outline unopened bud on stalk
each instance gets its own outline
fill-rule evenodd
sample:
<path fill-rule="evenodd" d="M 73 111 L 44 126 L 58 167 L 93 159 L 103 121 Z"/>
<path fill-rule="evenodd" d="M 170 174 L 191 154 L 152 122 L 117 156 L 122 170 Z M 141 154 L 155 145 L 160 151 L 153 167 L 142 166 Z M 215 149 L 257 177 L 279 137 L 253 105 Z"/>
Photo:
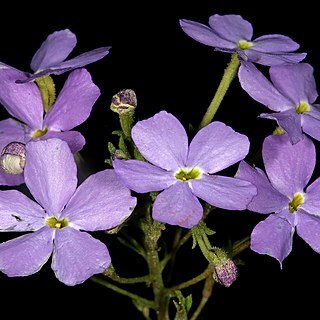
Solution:
<path fill-rule="evenodd" d="M 136 95 L 134 91 L 130 89 L 123 89 L 113 96 L 112 99 L 110 109 L 120 115 L 128 113 L 135 111 L 134 110 L 137 106 L 137 100 Z"/>
<path fill-rule="evenodd" d="M 23 171 L 25 166 L 26 158 L 25 148 L 25 144 L 24 144 L 20 142 L 12 142 L 3 148 L 3 149 L 1 153 L 0 160 L 0 165 L 1 167 L 6 173 L 11 174 L 21 174 Z"/>
<path fill-rule="evenodd" d="M 238 270 L 236 265 L 227 255 L 223 250 L 218 248 L 214 248 L 214 249 L 216 256 L 214 263 L 214 272 L 213 276 L 215 280 L 225 287 L 230 287 L 232 284 L 237 278 L 238 274 Z"/>

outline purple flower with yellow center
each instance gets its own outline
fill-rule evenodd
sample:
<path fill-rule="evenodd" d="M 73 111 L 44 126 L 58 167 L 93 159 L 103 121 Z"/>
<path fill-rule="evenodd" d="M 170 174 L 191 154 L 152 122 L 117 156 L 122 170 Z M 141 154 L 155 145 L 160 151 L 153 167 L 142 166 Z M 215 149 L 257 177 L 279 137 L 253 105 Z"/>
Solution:
<path fill-rule="evenodd" d="M 209 26 L 194 21 L 183 19 L 180 20 L 180 25 L 185 33 L 200 43 L 213 47 L 218 51 L 233 53 L 237 53 L 239 57 L 242 61 L 248 61 L 268 66 L 277 65 L 287 63 L 298 63 L 306 57 L 306 53 L 294 53 L 300 46 L 290 38 L 284 35 L 276 34 L 265 35 L 252 40 L 253 34 L 253 29 L 251 24 L 239 15 L 220 15 L 216 14 L 209 17 Z"/>
<path fill-rule="evenodd" d="M 301 140 L 303 136 L 303 132 L 320 141 L 320 105 L 314 103 L 318 96 L 312 66 L 306 63 L 302 63 L 294 65 L 289 65 L 270 67 L 269 71 L 271 82 L 251 63 L 245 63 L 240 66 L 239 73 L 239 79 L 242 87 L 252 98 L 266 106 L 276 113 L 267 114 L 263 113 L 259 117 L 276 120 L 279 126 L 288 133 L 293 144 Z"/>
<path fill-rule="evenodd" d="M 121 160 L 115 159 L 113 163 L 116 172 L 127 187 L 136 192 L 141 193 L 162 191 L 157 197 L 153 205 L 152 214 L 153 218 L 158 221 L 187 228 L 191 228 L 198 224 L 203 214 L 203 209 L 198 197 L 216 207 L 231 210 L 244 210 L 257 191 L 251 183 L 231 177 L 227 177 L 213 174 L 224 169 L 241 160 L 247 155 L 249 148 L 249 142 L 247 137 L 236 132 L 231 128 L 220 122 L 214 122 L 201 129 L 192 140 L 189 147 L 187 134 L 181 123 L 171 114 L 161 111 L 149 119 L 137 122 L 132 129 L 132 139 L 142 155 L 148 162 L 133 160 Z"/>
<path fill-rule="evenodd" d="M 59 74 L 79 68 L 101 59 L 108 54 L 111 47 L 102 47 L 86 52 L 66 61 L 66 59 L 75 47 L 77 42 L 76 36 L 68 29 L 56 31 L 49 35 L 34 55 L 31 61 L 30 67 L 34 73 L 30 73 L 19 71 L 20 73 L 15 73 L 17 82 L 28 82 L 41 77 L 52 74 Z M 9 68 L 13 68 L 0 62 L 0 67 L 5 66 Z"/>
<path fill-rule="evenodd" d="M 10 277 L 31 275 L 39 271 L 52 255 L 51 266 L 57 278 L 67 285 L 75 285 L 83 282 L 94 274 L 102 273 L 112 262 L 106 245 L 86 232 L 111 229 L 121 224 L 131 213 L 136 204 L 136 199 L 130 195 L 130 191 L 120 182 L 114 171 L 109 169 L 97 173 L 90 176 L 77 188 L 77 172 L 75 160 L 66 142 L 59 139 L 50 139 L 43 141 L 31 142 L 26 145 L 27 160 L 24 172 L 26 185 L 36 202 L 17 190 L 0 191 L 0 231 L 29 232 L 21 236 L 0 244 L 0 270 Z"/>
<path fill-rule="evenodd" d="M 281 136 L 273 135 L 269 136 L 264 140 L 262 153 L 264 165 L 267 175 L 260 168 L 252 167 L 245 162 L 241 161 L 236 177 L 249 181 L 256 186 L 258 192 L 248 207 L 249 210 L 263 214 L 273 213 L 255 227 L 251 235 L 251 249 L 261 254 L 266 254 L 277 259 L 281 266 L 284 259 L 288 256 L 292 249 L 294 231 L 317 252 L 320 253 L 320 178 L 316 179 L 312 184 L 306 187 L 313 173 L 315 167 L 316 155 L 314 144 L 306 135 L 296 144 L 292 145 L 287 134 Z"/>
<path fill-rule="evenodd" d="M 75 70 L 70 73 L 64 85 L 55 102 L 48 112 L 44 116 L 42 97 L 37 85 L 33 82 L 17 84 L 15 80 L 20 72 L 4 66 L 0 66 L 0 102 L 14 119 L 10 118 L 0 122 L 0 151 L 11 142 L 17 142 L 26 143 L 32 140 L 41 140 L 51 138 L 59 138 L 68 142 L 69 146 L 73 153 L 81 150 L 85 143 L 85 140 L 81 133 L 71 130 L 85 121 L 89 116 L 93 106 L 100 95 L 100 90 L 92 81 L 90 73 L 84 68 Z M 5 173 L 0 167 L 0 185 L 16 185 L 23 183 L 23 174 L 14 175 Z"/>

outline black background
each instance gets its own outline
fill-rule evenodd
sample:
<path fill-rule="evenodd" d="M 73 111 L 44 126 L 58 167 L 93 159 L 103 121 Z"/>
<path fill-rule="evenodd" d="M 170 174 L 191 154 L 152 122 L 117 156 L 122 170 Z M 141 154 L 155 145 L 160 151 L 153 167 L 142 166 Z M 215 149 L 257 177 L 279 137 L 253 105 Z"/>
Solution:
<path fill-rule="evenodd" d="M 66 7 L 67 3 L 51 3 L 44 6 L 8 4 L 2 9 L 0 24 L 1 41 L 0 61 L 22 70 L 29 71 L 29 64 L 34 53 L 49 34 L 57 30 L 68 28 L 76 34 L 78 43 L 71 56 L 102 46 L 112 46 L 110 54 L 103 59 L 87 67 L 102 93 L 93 109 L 90 118 L 77 128 L 86 137 L 87 143 L 82 152 L 92 172 L 105 169 L 104 160 L 107 156 L 107 141 L 116 141 L 111 132 L 119 127 L 116 115 L 109 110 L 111 96 L 121 89 L 128 88 L 135 90 L 138 98 L 137 119 L 144 119 L 161 110 L 171 112 L 187 127 L 189 123 L 197 126 L 210 102 L 230 56 L 198 43 L 186 35 L 179 26 L 179 19 L 185 18 L 206 24 L 211 14 L 239 14 L 254 25 L 254 38 L 265 34 L 280 33 L 291 37 L 301 45 L 300 52 L 307 52 L 309 56 L 304 60 L 314 66 L 316 80 L 320 81 L 320 40 L 317 11 L 311 1 L 305 1 L 297 7 L 292 7 L 291 2 L 281 2 L 272 0 L 267 2 L 255 1 L 162 1 L 158 3 L 150 1 L 111 1 L 99 4 L 91 1 Z M 240 273 L 239 278 L 228 290 L 216 285 L 212 296 L 200 319 L 211 319 L 215 316 L 245 316 L 249 318 L 264 315 L 293 315 L 297 309 L 306 313 L 317 312 L 320 263 L 320 256 L 295 235 L 293 251 L 284 262 L 282 271 L 276 260 L 248 250 L 239 256 L 246 264 L 239 267 Z M 24 278 L 9 278 L 0 273 L 0 301 L 3 311 L 6 307 L 10 313 L 22 315 L 43 316 L 47 314 L 81 316 L 88 310 L 91 318 L 120 319 L 143 319 L 132 306 L 130 300 L 90 282 L 73 287 L 67 287 L 56 280 L 48 262 L 45 267 L 35 275 Z M 253 101 L 240 87 L 236 78 L 215 118 L 231 126 L 236 130 L 247 135 L 251 142 L 249 158 L 257 152 L 265 136 L 271 133 L 275 124 L 270 120 L 256 118 L 262 112 L 267 112 L 266 108 Z M 247 235 L 262 218 L 259 214 L 247 212 L 232 213 L 224 211 L 209 218 L 210 226 L 219 232 L 214 237 L 219 245 L 223 239 L 235 240 Z M 119 264 L 123 273 L 140 272 L 136 257 L 123 252 L 118 246 L 114 236 L 107 236 L 106 240 L 115 263 Z M 201 261 L 201 255 L 189 256 L 186 251 L 178 257 L 182 260 L 180 275 L 188 277 Z M 2 109 L 1 118 L 6 118 L 8 114 Z M 40 306 L 45 308 L 45 314 L 39 311 Z M 314 178 L 319 176 L 319 169 L 316 169 Z M 64 74 L 58 79 L 66 79 Z M 235 173 L 236 165 L 231 173 Z"/>

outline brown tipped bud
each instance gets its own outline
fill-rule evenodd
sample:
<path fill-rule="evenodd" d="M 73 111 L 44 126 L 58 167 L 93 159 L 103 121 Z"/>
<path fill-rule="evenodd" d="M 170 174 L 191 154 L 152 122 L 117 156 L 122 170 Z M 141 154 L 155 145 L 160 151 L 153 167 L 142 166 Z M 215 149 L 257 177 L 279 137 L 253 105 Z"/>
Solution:
<path fill-rule="evenodd" d="M 7 146 L 3 148 L 0 158 L 0 165 L 1 167 L 6 173 L 11 174 L 21 174 L 23 171 L 25 166 L 26 158 L 25 148 L 25 144 L 24 144 L 20 142 L 12 142 L 7 145 Z"/>
<path fill-rule="evenodd" d="M 120 91 L 115 95 L 112 98 L 110 109 L 115 112 L 119 114 L 119 115 L 131 112 L 137 107 L 137 100 L 136 95 L 134 91 L 130 89 L 125 89 Z"/>

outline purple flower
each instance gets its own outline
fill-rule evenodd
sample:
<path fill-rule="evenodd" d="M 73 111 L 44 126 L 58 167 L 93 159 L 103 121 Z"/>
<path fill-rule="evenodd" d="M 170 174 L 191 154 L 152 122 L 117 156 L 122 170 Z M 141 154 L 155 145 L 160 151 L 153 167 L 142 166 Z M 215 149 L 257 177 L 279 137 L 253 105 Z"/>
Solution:
<path fill-rule="evenodd" d="M 59 139 L 50 139 L 45 141 L 31 142 L 26 145 L 27 160 L 25 170 L 25 183 L 36 202 L 16 190 L 0 191 L 0 231 L 9 231 L 30 232 L 19 237 L 0 244 L 0 270 L 10 277 L 31 275 L 39 271 L 52 255 L 51 267 L 60 281 L 68 285 L 80 284 L 93 275 L 104 271 L 110 264 L 111 260 L 107 247 L 101 242 L 93 238 L 88 232 L 113 228 L 122 223 L 131 213 L 136 204 L 136 199 L 130 195 L 130 191 L 119 182 L 114 170 L 105 170 L 92 175 L 88 178 L 77 188 L 77 173 L 74 158 L 66 142 Z"/>
<path fill-rule="evenodd" d="M 187 134 L 180 122 L 172 114 L 162 111 L 147 120 L 139 121 L 132 129 L 132 138 L 143 157 L 151 163 L 135 160 L 121 160 L 115 159 L 113 163 L 116 172 L 127 187 L 138 193 L 154 192 L 164 190 L 157 197 L 154 203 L 152 213 L 154 219 L 162 222 L 187 228 L 191 228 L 198 224 L 203 214 L 203 209 L 197 197 L 216 207 L 232 210 L 244 210 L 256 192 L 255 188 L 248 182 L 233 178 L 213 174 L 226 168 L 242 159 L 247 155 L 249 148 L 249 142 L 247 137 L 236 132 L 231 128 L 220 122 L 214 122 L 201 129 L 193 139 L 189 147 Z"/>
<path fill-rule="evenodd" d="M 254 99 L 263 104 L 276 113 L 268 114 L 261 114 L 260 117 L 276 120 L 280 127 L 287 132 L 290 137 L 292 143 L 294 144 L 301 140 L 304 132 L 317 140 L 320 140 L 320 105 L 314 103 L 318 96 L 312 66 L 306 63 L 291 65 L 270 67 L 269 71 L 272 84 L 252 63 L 245 63 L 240 66 L 239 73 L 239 78 L 242 88 Z"/>
<path fill-rule="evenodd" d="M 70 130 L 84 122 L 89 116 L 93 106 L 100 94 L 99 88 L 93 83 L 89 72 L 85 69 L 78 69 L 71 72 L 55 102 L 47 114 L 43 115 L 43 105 L 40 92 L 36 84 L 32 82 L 17 84 L 15 80 L 19 71 L 9 68 L 0 66 L 0 102 L 15 119 L 10 118 L 0 122 L 0 152 L 9 143 L 14 141 L 19 142 L 26 143 L 32 140 L 46 139 L 55 137 L 67 141 L 73 153 L 81 150 L 85 143 L 85 139 L 79 132 Z M 23 175 L 11 175 L 6 173 L 0 169 L 0 185 L 16 185 L 23 183 Z"/>
<path fill-rule="evenodd" d="M 77 41 L 76 36 L 70 30 L 66 29 L 65 30 L 57 31 L 49 35 L 34 55 L 31 62 L 30 66 L 34 73 L 21 72 L 16 74 L 18 82 L 28 82 L 46 75 L 53 74 L 59 74 L 79 68 L 101 59 L 108 54 L 111 47 L 101 47 L 84 53 L 72 59 L 66 60 L 69 55 L 76 45 Z M 5 66 L 12 68 L 0 62 L 0 67 Z"/>
<path fill-rule="evenodd" d="M 242 160 L 240 164 L 236 177 L 252 182 L 257 188 L 258 192 L 248 207 L 249 210 L 264 214 L 273 213 L 255 227 L 251 236 L 251 249 L 261 254 L 266 254 L 277 259 L 281 264 L 291 251 L 294 231 L 310 245 L 313 250 L 320 253 L 320 181 L 320 177 L 306 188 L 315 167 L 316 156 L 314 144 L 306 135 L 296 144 L 292 145 L 287 134 L 281 136 L 271 135 L 264 140 L 262 154 L 267 176 L 261 169 L 250 166 Z"/>
<path fill-rule="evenodd" d="M 299 45 L 287 36 L 276 34 L 266 35 L 252 40 L 253 33 L 253 29 L 251 24 L 238 15 L 220 15 L 216 14 L 209 17 L 209 27 L 203 24 L 197 22 L 183 19 L 179 21 L 184 32 L 197 41 L 203 44 L 214 47 L 216 50 L 231 53 L 236 52 L 241 60 L 245 61 L 249 61 L 263 65 L 269 66 L 287 63 L 298 63 L 306 57 L 306 53 L 292 53 L 299 48 Z"/>

